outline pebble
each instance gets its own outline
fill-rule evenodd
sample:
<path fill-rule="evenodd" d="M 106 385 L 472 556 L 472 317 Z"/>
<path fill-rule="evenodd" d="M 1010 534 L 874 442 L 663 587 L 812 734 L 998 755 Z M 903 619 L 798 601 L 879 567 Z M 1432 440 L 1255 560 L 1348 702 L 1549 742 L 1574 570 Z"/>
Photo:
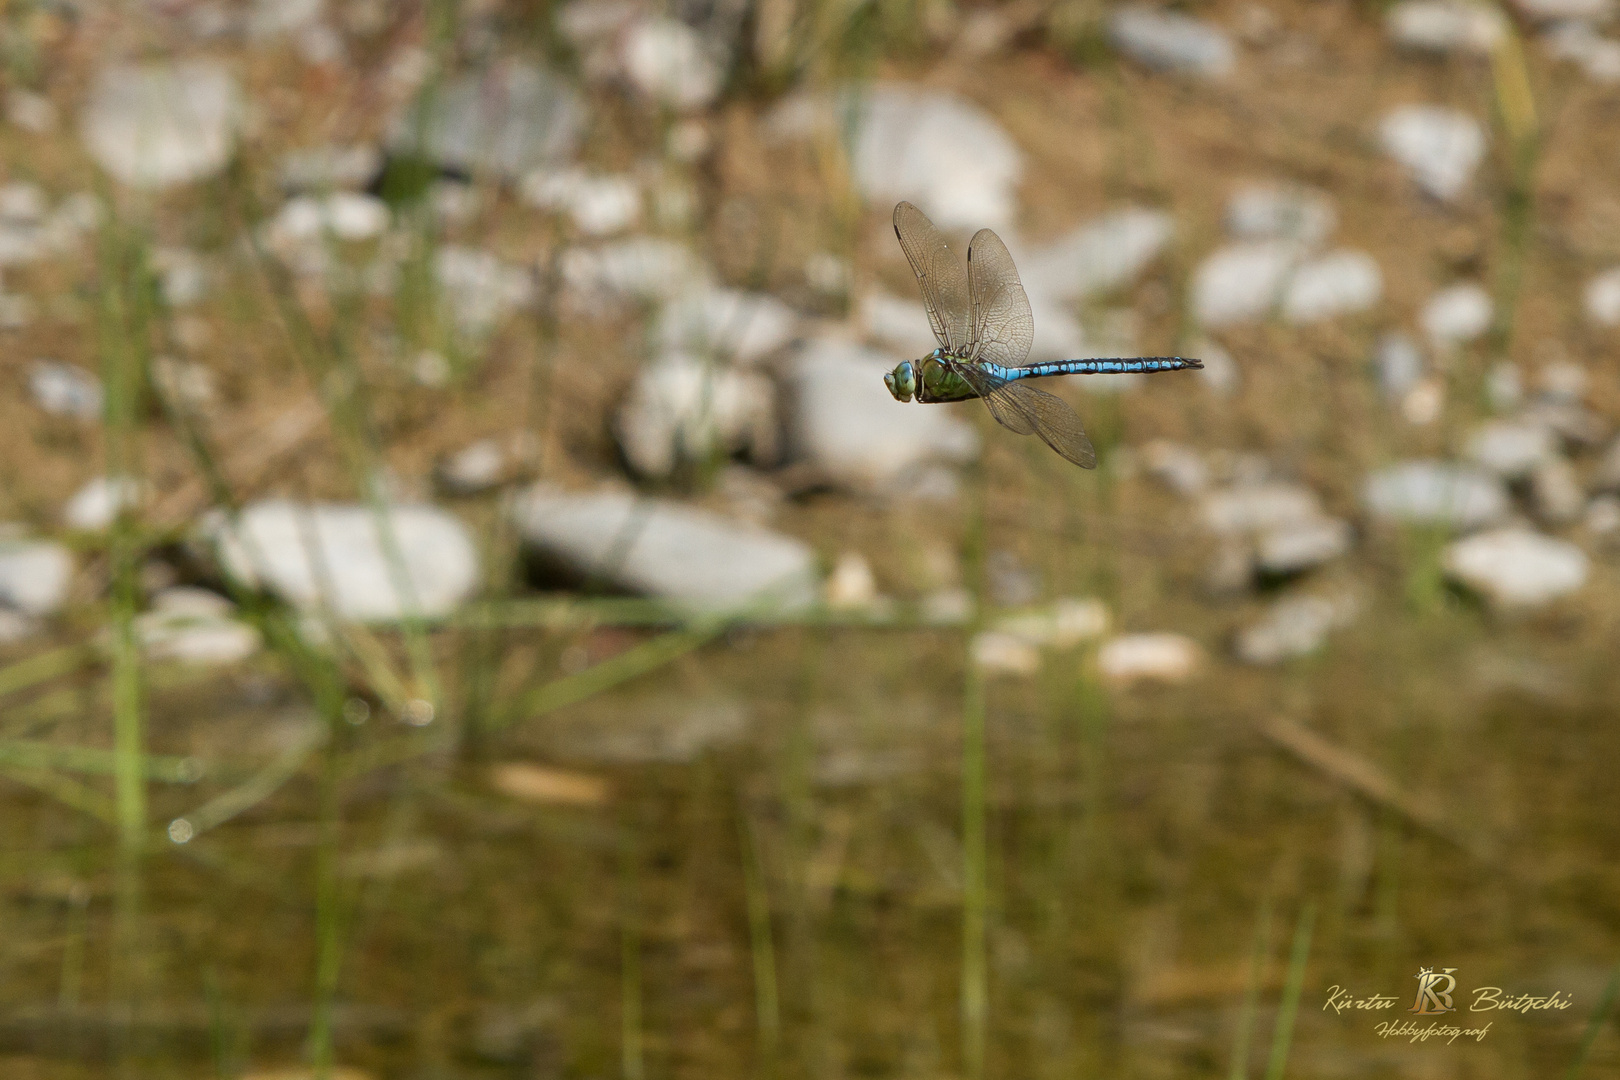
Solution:
<path fill-rule="evenodd" d="M 1283 482 L 1240 484 L 1211 492 L 1202 503 L 1202 515 L 1206 526 L 1217 534 L 1224 535 L 1267 530 L 1319 520 L 1322 515 L 1320 500 L 1316 493 L 1305 485 Z"/>
<path fill-rule="evenodd" d="M 777 456 L 776 408 L 772 381 L 759 374 L 706 362 L 682 353 L 670 353 L 644 368 L 638 375 L 625 402 L 615 414 L 614 430 L 627 461 L 642 477 L 668 478 L 680 462 L 703 462 L 716 452 L 727 455 L 745 451 L 755 463 L 772 464 Z"/>
<path fill-rule="evenodd" d="M 247 658 L 259 650 L 262 640 L 257 628 L 231 618 L 235 608 L 230 601 L 216 593 L 198 588 L 181 586 L 163 590 L 152 597 L 151 610 L 136 616 L 134 630 L 149 659 L 174 660 L 194 664 L 231 664 Z"/>
<path fill-rule="evenodd" d="M 281 187 L 290 193 L 326 194 L 334 190 L 364 188 L 382 173 L 384 162 L 382 151 L 373 144 L 315 146 L 290 152 L 280 158 L 277 173 Z"/>
<path fill-rule="evenodd" d="M 534 169 L 568 160 L 577 148 L 586 120 L 585 106 L 574 88 L 560 76 L 540 66 L 511 62 L 456 78 L 435 91 L 425 116 L 419 117 L 412 107 L 394 120 L 388 142 L 396 152 L 420 151 L 442 167 L 473 176 L 488 174 L 515 181 Z"/>
<path fill-rule="evenodd" d="M 902 84 L 879 84 L 854 100 L 852 166 L 856 183 L 864 198 L 888 208 L 901 199 L 914 202 L 943 230 L 1011 226 L 1015 215 L 1017 185 L 1023 173 L 1023 157 L 1014 141 L 990 115 L 978 106 L 950 92 Z"/>
<path fill-rule="evenodd" d="M 629 28 L 622 41 L 620 58 L 628 81 L 642 93 L 656 102 L 678 110 L 694 110 L 711 104 L 721 91 L 725 73 L 720 56 L 696 30 L 677 19 L 658 17 L 637 20 Z"/>
<path fill-rule="evenodd" d="M 1539 465 L 1555 456 L 1557 449 L 1553 434 L 1545 426 L 1521 421 L 1497 420 L 1480 425 L 1470 437 L 1467 445 L 1466 456 L 1475 463 L 1509 481 L 1525 478 Z"/>
<path fill-rule="evenodd" d="M 1225 32 L 1212 24 L 1186 16 L 1133 5 L 1114 10 L 1109 19 L 1107 29 L 1109 40 L 1119 51 L 1153 70 L 1216 78 L 1229 74 L 1235 65 L 1235 49 Z"/>
<path fill-rule="evenodd" d="M 1414 105 L 1400 107 L 1387 114 L 1380 126 L 1380 137 L 1386 152 L 1407 168 L 1416 184 L 1427 194 L 1443 201 L 1453 200 L 1462 195 L 1485 154 L 1486 134 L 1480 123 L 1468 114 L 1442 106 Z"/>
<path fill-rule="evenodd" d="M 1161 439 L 1152 441 L 1142 447 L 1142 460 L 1147 471 L 1178 494 L 1189 497 L 1202 493 L 1210 485 L 1210 469 L 1198 450 L 1190 446 Z"/>
<path fill-rule="evenodd" d="M 1399 401 L 1418 383 L 1424 372 L 1424 360 L 1420 348 L 1411 337 L 1403 333 L 1394 332 L 1386 334 L 1380 339 L 1375 356 L 1375 364 L 1380 391 L 1389 399 Z"/>
<path fill-rule="evenodd" d="M 1182 635 L 1173 633 L 1137 633 L 1117 636 L 1103 643 L 1099 650 L 1097 660 L 1099 672 L 1104 680 L 1117 686 L 1130 686 L 1140 682 L 1182 683 L 1191 678 L 1202 664 L 1203 654 L 1197 643 Z"/>
<path fill-rule="evenodd" d="M 1470 536 L 1449 545 L 1442 554 L 1442 568 L 1450 578 L 1481 594 L 1502 608 L 1519 608 L 1543 605 L 1578 590 L 1588 578 L 1588 557 L 1571 542 L 1551 538 L 1521 527 L 1508 527 Z"/>
<path fill-rule="evenodd" d="M 709 274 L 688 247 L 673 240 L 644 236 L 633 236 L 588 248 L 577 247 L 566 250 L 561 259 L 561 273 L 566 286 L 587 297 L 618 297 L 643 300 L 668 300 L 706 282 Z"/>
<path fill-rule="evenodd" d="M 27 616 L 44 616 L 57 610 L 65 603 L 73 571 L 74 561 L 71 552 L 62 545 L 46 541 L 15 539 L 0 539 L 0 605 Z"/>
<path fill-rule="evenodd" d="M 1044 245 L 1035 247 L 1015 246 L 1013 252 L 1025 288 L 1031 295 L 1074 301 L 1101 295 L 1130 284 L 1166 250 L 1174 235 L 1174 219 L 1167 212 L 1139 207 L 1128 207 L 1102 215 Z"/>
<path fill-rule="evenodd" d="M 1314 247 L 1325 241 L 1337 225 L 1337 215 L 1331 198 L 1319 191 L 1299 185 L 1271 183 L 1252 183 L 1239 188 L 1228 201 L 1225 216 L 1226 229 L 1236 238 L 1244 240 L 1280 240 L 1291 241 L 1307 247 Z"/>
<path fill-rule="evenodd" d="M 95 421 L 101 417 L 103 409 L 103 388 L 99 378 L 75 366 L 51 360 L 40 359 L 30 364 L 28 380 L 30 390 L 37 404 L 48 413 Z"/>
<path fill-rule="evenodd" d="M 79 489 L 65 505 L 62 515 L 64 523 L 71 529 L 89 532 L 99 532 L 111 526 L 121 511 L 135 506 L 139 502 L 142 491 L 140 484 L 132 478 L 96 477 Z"/>
<path fill-rule="evenodd" d="M 1589 449 L 1598 446 L 1608 438 L 1612 428 L 1606 419 L 1581 405 L 1540 399 L 1532 402 L 1520 415 L 1528 422 L 1544 425 L 1567 444 L 1580 449 Z"/>
<path fill-rule="evenodd" d="M 498 486 L 506 476 L 507 457 L 499 442 L 494 439 L 482 439 L 440 460 L 435 469 L 435 479 L 450 494 L 464 496 L 479 494 Z"/>
<path fill-rule="evenodd" d="M 324 242 L 327 238 L 351 242 L 375 238 L 388 229 L 391 215 L 387 204 L 375 196 L 354 192 L 341 191 L 323 196 L 297 196 L 285 203 L 267 226 L 266 241 L 271 248 L 281 253 L 300 245 Z"/>
<path fill-rule="evenodd" d="M 971 656 L 975 665 L 988 673 L 1023 677 L 1032 676 L 1039 671 L 1041 660 L 1038 648 L 1016 635 L 993 631 L 986 631 L 975 636 L 971 645 Z"/>
<path fill-rule="evenodd" d="M 1474 529 L 1498 521 L 1509 512 L 1511 504 L 1506 488 L 1496 476 L 1477 468 L 1434 460 L 1411 460 L 1386 467 L 1371 474 L 1363 486 L 1363 503 L 1374 517 L 1417 525 L 1443 525 L 1462 530 Z"/>
<path fill-rule="evenodd" d="M 395 622 L 410 615 L 431 618 L 445 617 L 473 593 L 479 581 L 477 549 L 469 531 L 456 517 L 437 507 L 421 504 L 394 504 L 383 511 L 392 542 L 380 535 L 378 512 L 368 505 L 323 503 L 303 505 L 279 499 L 254 502 L 243 509 L 236 527 L 220 521 L 213 532 L 222 565 L 231 576 L 249 587 L 263 587 L 304 612 L 318 613 L 328 609 L 336 619 L 363 622 Z M 408 595 L 396 579 L 402 568 Z"/>
<path fill-rule="evenodd" d="M 1377 304 L 1382 294 L 1382 276 L 1378 263 L 1366 252 L 1340 249 L 1302 264 L 1295 270 L 1283 294 L 1282 314 L 1287 321 L 1297 324 L 1315 323 L 1340 315 L 1368 310 Z"/>
<path fill-rule="evenodd" d="M 1279 525 L 1262 531 L 1256 539 L 1255 550 L 1256 566 L 1264 573 L 1278 576 L 1299 573 L 1326 563 L 1347 553 L 1351 549 L 1352 533 L 1350 524 L 1342 519 L 1330 517 L 1320 517 Z"/>
<path fill-rule="evenodd" d="M 1293 243 L 1281 241 L 1250 241 L 1226 246 L 1207 256 L 1195 271 L 1192 284 L 1192 306 L 1194 317 L 1203 326 L 1213 328 L 1265 318 L 1274 308 L 1281 296 L 1289 275 L 1299 260 L 1301 250 Z"/>
<path fill-rule="evenodd" d="M 796 539 L 663 499 L 641 498 L 617 492 L 567 493 L 539 484 L 520 496 L 513 508 L 514 519 L 526 543 L 578 576 L 599 578 L 603 583 L 703 611 L 729 610 L 761 605 L 772 611 L 789 612 L 812 606 L 820 594 L 812 550 Z"/>
<path fill-rule="evenodd" d="M 666 305 L 660 314 L 657 326 L 658 338 L 665 351 L 679 351 L 725 359 L 741 364 L 752 364 L 770 355 L 790 342 L 798 331 L 798 318 L 791 308 L 770 295 L 716 287 L 698 287 Z"/>
<path fill-rule="evenodd" d="M 1507 22 L 1498 9 L 1461 0 L 1403 0 L 1387 10 L 1385 20 L 1388 33 L 1397 44 L 1410 49 L 1442 53 L 1463 52 L 1487 56 L 1507 33 Z"/>
<path fill-rule="evenodd" d="M 1356 617 L 1358 605 L 1347 597 L 1333 598 L 1311 595 L 1284 596 L 1274 602 L 1261 620 L 1243 629 L 1235 639 L 1235 652 L 1239 659 L 1249 664 L 1269 666 L 1312 654 L 1321 649 L 1330 633 L 1350 623 Z"/>
<path fill-rule="evenodd" d="M 176 247 L 164 247 L 153 250 L 151 258 L 151 267 L 158 275 L 164 301 L 171 307 L 180 308 L 194 305 L 206 296 L 209 283 L 208 269 L 202 257 L 189 249 Z"/>
<path fill-rule="evenodd" d="M 909 357 L 923 356 L 938 345 L 933 333 L 926 310 L 920 300 L 902 299 L 882 291 L 872 291 L 863 295 L 856 305 L 856 322 L 868 337 Z"/>
<path fill-rule="evenodd" d="M 1530 475 L 1530 493 L 1536 516 L 1545 523 L 1556 525 L 1569 523 L 1580 519 L 1586 509 L 1586 498 L 1573 465 L 1564 457 L 1552 456 L 1538 463 Z"/>
<path fill-rule="evenodd" d="M 1539 395 L 1542 401 L 1563 406 L 1577 406 L 1585 397 L 1590 380 L 1588 370 L 1581 365 L 1570 361 L 1556 361 L 1543 365 L 1538 372 L 1536 382 Z"/>
<path fill-rule="evenodd" d="M 1445 384 L 1439 376 L 1429 376 L 1419 381 L 1401 401 L 1401 413 L 1409 423 L 1420 426 L 1435 423 L 1443 410 L 1445 402 Z"/>
<path fill-rule="evenodd" d="M 941 406 L 897 402 L 888 392 L 881 379 L 897 362 L 895 358 L 861 346 L 832 339 L 818 338 L 805 343 L 787 369 L 790 392 L 789 418 L 790 442 L 794 457 L 809 464 L 829 482 L 860 489 L 889 489 L 909 483 L 918 468 L 929 461 L 964 462 L 978 455 L 978 437 L 972 425 Z"/>
<path fill-rule="evenodd" d="M 601 236 L 621 232 L 638 224 L 644 211 L 640 187 L 633 176 L 621 175 L 595 175 L 578 168 L 536 170 L 526 175 L 520 184 L 520 193 L 527 203 L 541 209 L 567 213 L 577 229 L 586 235 Z"/>
<path fill-rule="evenodd" d="M 81 136 L 92 158 L 118 181 L 134 187 L 162 188 L 204 179 L 221 171 L 231 158 L 243 112 L 241 96 L 234 78 L 222 64 L 206 60 L 190 60 L 176 63 L 109 67 L 96 76 L 81 118 Z"/>
<path fill-rule="evenodd" d="M 491 786 L 503 794 L 520 801 L 544 805 L 559 805 L 592 807 L 603 805 L 609 801 L 611 790 L 605 779 L 594 775 L 552 768 L 525 762 L 514 761 L 498 763 L 491 766 L 489 774 Z"/>
<path fill-rule="evenodd" d="M 839 558 L 825 584 L 825 601 L 828 607 L 837 610 L 857 610 L 871 608 L 879 599 L 875 576 L 868 561 L 859 552 L 845 552 Z"/>
<path fill-rule="evenodd" d="M 1488 292 L 1479 284 L 1468 282 L 1450 286 L 1434 294 L 1424 306 L 1419 317 L 1420 324 L 1431 345 L 1438 350 L 1447 350 L 1480 337 L 1490 329 L 1495 307 Z"/>
<path fill-rule="evenodd" d="M 1576 63 L 1595 82 L 1610 84 L 1620 81 L 1620 41 L 1601 37 L 1586 22 L 1569 21 L 1556 24 L 1543 38 L 1550 56 Z"/>
<path fill-rule="evenodd" d="M 532 275 L 527 269 L 505 263 L 491 252 L 458 246 L 443 246 L 435 253 L 434 268 L 437 281 L 444 293 L 443 300 L 457 328 L 468 336 L 481 337 L 490 333 L 507 313 L 532 301 L 535 289 Z"/>

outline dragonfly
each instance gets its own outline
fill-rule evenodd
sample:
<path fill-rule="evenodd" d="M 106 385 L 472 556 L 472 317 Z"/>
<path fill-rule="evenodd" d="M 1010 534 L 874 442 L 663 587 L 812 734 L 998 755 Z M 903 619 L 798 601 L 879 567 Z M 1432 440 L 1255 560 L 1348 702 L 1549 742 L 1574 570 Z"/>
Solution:
<path fill-rule="evenodd" d="M 1148 357 L 1065 360 L 1025 364 L 1033 338 L 1033 314 L 1015 265 L 1003 241 L 990 229 L 980 229 L 969 243 L 966 274 L 936 226 L 910 202 L 900 202 L 893 213 L 897 238 L 918 280 L 929 321 L 940 347 L 919 360 L 903 361 L 883 377 L 888 390 L 899 402 L 939 403 L 981 398 L 999 424 L 1021 435 L 1035 434 L 1062 457 L 1083 468 L 1095 468 L 1096 454 L 1077 414 L 1065 401 L 1029 384 L 1031 379 L 1055 375 L 1143 373 L 1202 368 L 1202 360 L 1182 357 Z"/>

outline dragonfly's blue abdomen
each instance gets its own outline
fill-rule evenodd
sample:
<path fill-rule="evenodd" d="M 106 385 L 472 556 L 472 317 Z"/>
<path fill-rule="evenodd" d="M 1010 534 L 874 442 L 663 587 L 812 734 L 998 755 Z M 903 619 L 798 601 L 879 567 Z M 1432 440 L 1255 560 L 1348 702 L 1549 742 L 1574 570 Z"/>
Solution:
<path fill-rule="evenodd" d="M 1202 360 L 1177 357 L 1137 357 L 1135 358 L 1077 359 L 1046 362 L 1011 368 L 989 365 L 999 377 L 1014 379 L 1073 374 L 1120 374 L 1171 371 L 1203 367 Z"/>

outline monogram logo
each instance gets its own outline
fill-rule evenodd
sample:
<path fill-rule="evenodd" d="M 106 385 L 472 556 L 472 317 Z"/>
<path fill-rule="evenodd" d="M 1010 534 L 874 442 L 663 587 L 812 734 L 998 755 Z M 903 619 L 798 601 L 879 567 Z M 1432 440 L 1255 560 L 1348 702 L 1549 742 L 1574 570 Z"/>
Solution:
<path fill-rule="evenodd" d="M 1456 986 L 1456 981 L 1451 973 L 1458 969 L 1448 967 L 1437 973 L 1433 968 L 1422 968 L 1415 978 L 1419 983 L 1415 1000 L 1409 1012 L 1419 1015 L 1434 1015 L 1455 1011 L 1451 995 Z"/>

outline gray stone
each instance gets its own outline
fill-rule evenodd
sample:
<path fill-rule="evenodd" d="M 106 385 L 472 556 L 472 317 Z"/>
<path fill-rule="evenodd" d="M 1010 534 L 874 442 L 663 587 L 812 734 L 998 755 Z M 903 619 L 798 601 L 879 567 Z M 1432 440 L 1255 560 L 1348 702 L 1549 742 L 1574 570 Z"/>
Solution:
<path fill-rule="evenodd" d="M 56 107 L 47 97 L 19 89 L 12 89 L 5 96 L 5 114 L 8 122 L 33 134 L 46 134 L 55 130 L 58 120 Z"/>
<path fill-rule="evenodd" d="M 926 311 L 920 299 L 903 299 L 882 291 L 872 291 L 862 296 L 856 306 L 856 321 L 867 336 L 907 357 L 914 358 L 926 354 L 939 345 L 933 333 Z"/>
<path fill-rule="evenodd" d="M 1457 284 L 1441 290 L 1432 296 L 1421 311 L 1419 321 L 1432 346 L 1438 350 L 1448 350 L 1482 336 L 1491 326 L 1494 308 L 1490 295 L 1482 286 L 1471 282 Z"/>
<path fill-rule="evenodd" d="M 758 464 L 772 464 L 777 456 L 776 410 L 772 383 L 762 375 L 696 359 L 683 353 L 670 353 L 642 369 L 615 417 L 614 429 L 627 461 L 641 476 L 666 479 L 680 462 L 703 462 L 716 452 L 726 455 L 744 451 Z"/>
<path fill-rule="evenodd" d="M 1538 395 L 1542 401 L 1564 406 L 1578 406 L 1585 397 L 1590 380 L 1588 370 L 1580 364 L 1569 361 L 1556 361 L 1543 365 L 1539 371 L 1536 379 Z"/>
<path fill-rule="evenodd" d="M 332 145 L 316 146 L 290 152 L 279 161 L 278 178 L 283 189 L 291 193 L 324 194 L 337 190 L 364 188 L 382 172 L 383 154 L 379 148 L 369 143 L 342 146 Z"/>
<path fill-rule="evenodd" d="M 1348 597 L 1331 598 L 1311 595 L 1285 596 L 1274 602 L 1261 620 L 1243 629 L 1235 639 L 1235 652 L 1241 661 L 1256 665 L 1272 665 L 1315 653 L 1323 646 L 1331 632 L 1349 624 L 1356 617 L 1358 605 Z"/>
<path fill-rule="evenodd" d="M 1487 422 L 1476 429 L 1468 441 L 1467 452 L 1469 459 L 1505 479 L 1514 480 L 1526 477 L 1540 464 L 1554 457 L 1557 451 L 1553 435 L 1545 426 L 1519 421 L 1500 420 Z"/>
<path fill-rule="evenodd" d="M 1206 491 L 1210 481 L 1209 467 L 1198 450 L 1190 446 L 1165 440 L 1155 440 L 1143 446 L 1141 454 L 1146 470 L 1180 495 L 1191 497 Z"/>
<path fill-rule="evenodd" d="M 1340 557 L 1350 551 L 1352 536 L 1350 524 L 1340 518 L 1318 517 L 1279 525 L 1261 532 L 1255 542 L 1256 563 L 1263 572 L 1276 575 L 1294 574 L 1313 568 Z"/>
<path fill-rule="evenodd" d="M 480 337 L 491 333 L 506 314 L 530 302 L 534 295 L 534 280 L 526 268 L 509 265 L 489 251 L 446 245 L 435 252 L 434 269 L 449 314 L 458 330 L 467 336 Z"/>
<path fill-rule="evenodd" d="M 744 292 L 732 289 L 698 287 L 666 305 L 658 320 L 658 337 L 664 349 L 727 359 L 743 364 L 750 364 L 769 355 L 787 344 L 796 334 L 798 320 L 792 309 L 768 294 Z"/>
<path fill-rule="evenodd" d="M 1284 241 L 1253 241 L 1225 246 L 1207 257 L 1196 269 L 1192 283 L 1192 307 L 1194 316 L 1201 325 L 1212 328 L 1265 318 L 1274 309 L 1300 256 L 1299 245 Z"/>
<path fill-rule="evenodd" d="M 1325 241 L 1337 225 L 1337 217 L 1331 198 L 1319 191 L 1294 184 L 1256 183 L 1243 186 L 1228 201 L 1225 216 L 1226 227 L 1234 237 L 1244 240 L 1287 240 L 1311 248 Z"/>
<path fill-rule="evenodd" d="M 979 442 L 973 427 L 944 406 L 897 402 L 888 392 L 881 377 L 898 362 L 894 358 L 854 344 L 827 339 L 816 339 L 804 344 L 787 370 L 790 389 L 790 440 L 794 456 L 808 464 L 828 481 L 861 489 L 888 489 L 907 483 L 918 466 L 933 460 L 961 462 L 976 456 Z"/>
<path fill-rule="evenodd" d="M 1217 534 L 1226 535 L 1270 530 L 1321 519 L 1320 499 L 1310 488 L 1297 484 L 1282 482 L 1243 484 L 1216 490 L 1205 497 L 1202 507 L 1202 516 L 1207 527 Z"/>
<path fill-rule="evenodd" d="M 1415 50 L 1442 53 L 1461 52 L 1487 56 L 1503 38 L 1507 30 L 1507 23 L 1498 9 L 1461 0 L 1403 0 L 1387 10 L 1385 21 L 1389 35 L 1398 45 Z"/>
<path fill-rule="evenodd" d="M 1100 295 L 1130 284 L 1167 248 L 1174 234 L 1173 217 L 1162 211 L 1130 206 L 1101 216 L 1041 246 L 1011 245 L 1026 291 L 1061 300 L 1080 300 Z"/>
<path fill-rule="evenodd" d="M 1411 391 L 1424 374 L 1424 359 L 1417 343 L 1408 335 L 1396 332 L 1387 334 L 1380 339 L 1375 358 L 1379 388 L 1386 398 L 1398 401 Z"/>
<path fill-rule="evenodd" d="M 1134 60 L 1154 70 L 1217 78 L 1229 74 L 1235 63 L 1235 50 L 1230 40 L 1222 30 L 1202 20 L 1140 6 L 1130 6 L 1114 10 L 1108 21 L 1108 37 L 1115 47 Z"/>
<path fill-rule="evenodd" d="M 575 167 L 560 169 L 541 169 L 530 173 L 523 178 L 520 189 L 525 201 L 539 209 L 567 213 L 575 226 L 584 235 L 601 236 L 621 232 L 638 224 L 642 216 L 643 202 L 641 189 L 634 177 L 626 175 L 596 175 Z"/>
<path fill-rule="evenodd" d="M 1539 22 L 1549 22 L 1565 20 L 1599 22 L 1606 20 L 1615 12 L 1615 0 L 1514 0 L 1514 6 L 1528 19 Z"/>
<path fill-rule="evenodd" d="M 545 486 L 535 486 L 519 498 L 513 506 L 514 519 L 526 543 L 577 574 L 700 611 L 736 610 L 758 606 L 768 612 L 800 610 L 814 603 L 819 593 L 812 551 L 800 541 L 667 500 L 642 498 L 616 492 L 571 494 Z"/>
<path fill-rule="evenodd" d="M 65 415 L 87 420 L 95 420 L 101 417 L 103 406 L 103 389 L 99 378 L 74 366 L 50 360 L 35 360 L 29 367 L 29 386 L 37 404 L 47 412 L 56 415 Z"/>
<path fill-rule="evenodd" d="M 1377 304 L 1382 294 L 1382 275 L 1377 262 L 1366 252 L 1340 249 L 1309 261 L 1296 268 L 1282 297 L 1282 314 L 1287 321 L 1297 324 L 1313 323 L 1340 315 L 1368 310 Z"/>
<path fill-rule="evenodd" d="M 141 485 L 132 478 L 95 477 L 80 488 L 64 507 L 62 516 L 65 524 L 72 529 L 90 532 L 102 531 L 112 525 L 119 513 L 138 504 L 142 493 Z"/>
<path fill-rule="evenodd" d="M 64 546 L 52 542 L 15 539 L 0 539 L 0 606 L 8 607 L 28 616 L 42 616 L 58 610 L 65 602 L 73 570 L 73 556 Z"/>
<path fill-rule="evenodd" d="M 1613 430 L 1608 420 L 1584 406 L 1541 399 L 1533 402 L 1521 411 L 1520 417 L 1524 422 L 1542 425 L 1554 433 L 1566 444 L 1581 449 L 1591 449 L 1603 443 Z"/>
<path fill-rule="evenodd" d="M 442 488 L 454 495 L 474 495 L 494 488 L 502 482 L 507 473 L 507 458 L 499 442 L 494 439 L 482 439 L 442 459 L 435 468 L 435 477 Z"/>
<path fill-rule="evenodd" d="M 353 242 L 375 238 L 388 229 L 391 215 L 387 204 L 377 197 L 357 192 L 339 191 L 320 196 L 297 196 L 289 200 L 267 224 L 265 233 L 268 246 L 280 253 L 302 245 L 321 244 L 329 240 Z"/>
<path fill-rule="evenodd" d="M 1555 58 L 1574 62 L 1593 81 L 1605 84 L 1612 84 L 1620 80 L 1620 41 L 1601 37 L 1588 24 L 1572 20 L 1557 24 L 1545 35 L 1544 42 L 1549 54 Z"/>
<path fill-rule="evenodd" d="M 1469 114 L 1441 106 L 1415 105 L 1399 107 L 1387 115 L 1380 124 L 1380 136 L 1385 150 L 1408 170 L 1413 179 L 1424 192 L 1442 201 L 1450 201 L 1462 195 L 1485 154 L 1486 134 L 1482 125 Z"/>
<path fill-rule="evenodd" d="M 1535 607 L 1577 591 L 1588 577 L 1588 557 L 1575 545 L 1519 527 L 1508 527 L 1467 537 L 1448 546 L 1442 554 L 1442 568 L 1448 576 L 1503 608 Z"/>
<path fill-rule="evenodd" d="M 171 64 L 111 67 L 98 74 L 81 118 L 82 140 L 97 163 L 121 183 L 144 188 L 161 188 L 203 179 L 222 170 L 231 157 L 243 111 L 237 84 L 225 67 L 213 61 L 192 60 Z"/>
<path fill-rule="evenodd" d="M 1537 463 L 1530 475 L 1530 493 L 1536 516 L 1542 521 L 1554 525 L 1565 524 L 1578 520 L 1586 510 L 1586 498 L 1573 466 L 1566 458 L 1552 456 Z"/>
<path fill-rule="evenodd" d="M 725 75 L 722 54 L 694 28 L 674 18 L 653 17 L 638 19 L 630 25 L 622 40 L 620 58 L 626 78 L 641 92 L 658 103 L 680 110 L 690 110 L 710 105 L 720 93 Z"/>
<path fill-rule="evenodd" d="M 1015 217 L 1015 186 L 1022 176 L 1023 160 L 1017 145 L 995 120 L 976 105 L 949 92 L 912 85 L 880 84 L 852 99 L 854 138 L 852 165 L 857 186 L 865 198 L 888 208 L 901 199 L 915 202 L 942 230 L 1009 226 Z"/>
<path fill-rule="evenodd" d="M 587 248 L 571 248 L 563 254 L 560 268 L 565 285 L 585 297 L 667 300 L 677 297 L 691 288 L 704 286 L 709 280 L 709 272 L 688 247 L 675 241 L 656 237 L 634 236 Z"/>
<path fill-rule="evenodd" d="M 1374 517 L 1416 525 L 1441 525 L 1467 530 L 1492 523 L 1506 516 L 1512 504 L 1500 479 L 1478 468 L 1433 460 L 1412 460 L 1389 466 L 1370 475 L 1364 485 L 1363 503 Z"/>
<path fill-rule="evenodd" d="M 257 629 L 231 617 L 235 607 L 228 599 L 207 590 L 189 587 L 174 587 L 162 591 L 152 597 L 152 609 L 136 617 L 134 628 L 139 641 L 148 658 L 155 660 L 173 660 L 200 665 L 236 663 L 252 655 L 261 647 L 262 641 Z"/>
<path fill-rule="evenodd" d="M 431 505 L 391 505 L 380 513 L 363 504 L 298 504 L 283 500 L 267 500 L 244 507 L 235 526 L 220 522 L 214 532 L 221 562 L 227 573 L 247 586 L 267 589 L 294 606 L 310 613 L 330 612 L 336 619 L 363 622 L 392 622 L 410 616 L 434 618 L 449 615 L 478 585 L 477 547 L 467 529 L 455 516 Z"/>
<path fill-rule="evenodd" d="M 1602 494 L 1591 500 L 1584 515 L 1584 527 L 1596 538 L 1611 540 L 1620 535 L 1620 499 L 1611 494 Z"/>
<path fill-rule="evenodd" d="M 539 166 L 565 161 L 574 154 L 586 121 L 585 108 L 577 92 L 561 77 L 542 67 L 517 63 L 508 63 L 454 79 L 427 99 L 419 116 L 414 109 L 396 119 L 390 130 L 390 143 L 397 152 L 421 152 L 440 165 L 475 175 L 489 174 L 513 181 Z"/>

